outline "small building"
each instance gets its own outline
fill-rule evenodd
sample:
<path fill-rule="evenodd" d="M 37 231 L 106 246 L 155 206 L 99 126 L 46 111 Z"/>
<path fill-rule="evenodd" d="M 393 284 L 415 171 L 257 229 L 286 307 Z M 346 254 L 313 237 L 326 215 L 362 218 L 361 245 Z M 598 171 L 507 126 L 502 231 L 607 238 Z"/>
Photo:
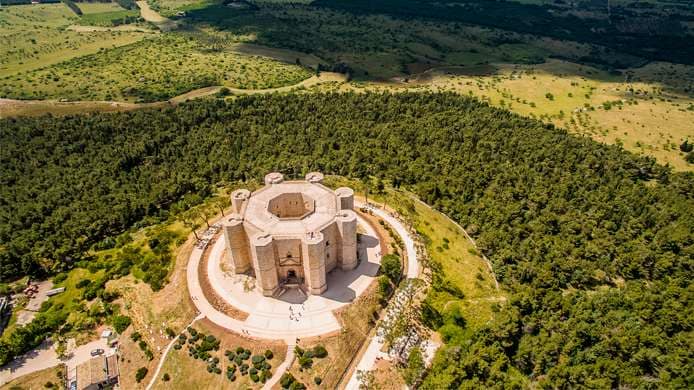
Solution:
<path fill-rule="evenodd" d="M 77 390 L 95 390 L 102 389 L 108 386 L 112 386 L 118 383 L 119 372 L 118 367 L 118 360 L 117 355 L 113 354 L 108 356 L 101 356 L 95 357 L 86 362 L 79 365 L 76 369 L 76 374 Z"/>

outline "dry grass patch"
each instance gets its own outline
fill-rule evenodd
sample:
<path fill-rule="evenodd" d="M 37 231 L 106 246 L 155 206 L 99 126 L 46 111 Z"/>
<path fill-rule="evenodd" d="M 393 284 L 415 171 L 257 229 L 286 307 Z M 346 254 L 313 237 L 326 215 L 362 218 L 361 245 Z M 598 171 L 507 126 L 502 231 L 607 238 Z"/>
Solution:
<path fill-rule="evenodd" d="M 273 373 L 286 357 L 286 344 L 281 341 L 272 341 L 247 338 L 220 327 L 205 319 L 195 323 L 193 327 L 206 335 L 212 335 L 221 341 L 219 351 L 214 351 L 211 355 L 220 358 L 219 366 L 222 370 L 222 374 L 209 373 L 206 368 L 206 363 L 188 356 L 187 347 L 178 350 L 172 349 L 168 355 L 153 389 L 230 389 L 249 388 L 258 389 L 262 387 L 262 383 L 254 383 L 250 380 L 249 375 L 241 375 L 237 369 L 236 374 L 236 379 L 233 383 L 225 376 L 226 368 L 230 363 L 224 354 L 225 350 L 235 350 L 238 346 L 251 350 L 252 355 L 262 354 L 268 349 L 273 352 L 273 358 L 268 362 L 271 364 Z M 168 374 L 170 378 L 167 382 L 162 380 L 164 374 Z"/>
<path fill-rule="evenodd" d="M 0 390 L 32 390 L 47 389 L 46 384 L 51 383 L 55 385 L 54 389 L 63 389 L 62 382 L 58 375 L 65 375 L 66 369 L 64 365 L 59 365 L 57 366 L 34 372 L 20 377 L 7 383 L 0 387 Z"/>
<path fill-rule="evenodd" d="M 324 346 L 328 352 L 328 356 L 324 358 L 314 358 L 312 367 L 307 369 L 301 369 L 297 358 L 289 370 L 296 379 L 303 383 L 309 388 L 337 388 L 343 376 L 347 374 L 349 368 L 366 339 L 370 331 L 375 326 L 378 311 L 381 307 L 378 300 L 375 282 L 370 287 L 353 303 L 334 312 L 342 327 L 341 331 L 336 334 L 299 340 L 298 346 L 306 350 L 312 349 L 318 345 Z M 321 386 L 316 386 L 314 380 L 317 376 L 322 379 Z"/>

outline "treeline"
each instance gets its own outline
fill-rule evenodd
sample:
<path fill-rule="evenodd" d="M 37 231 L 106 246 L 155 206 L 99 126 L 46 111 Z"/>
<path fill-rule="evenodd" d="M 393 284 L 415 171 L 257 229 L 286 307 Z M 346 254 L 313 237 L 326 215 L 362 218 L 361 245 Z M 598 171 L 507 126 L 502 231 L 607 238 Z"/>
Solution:
<path fill-rule="evenodd" d="M 73 0 L 60 0 L 78 16 L 82 16 L 83 14 L 82 10 L 81 10 Z"/>
<path fill-rule="evenodd" d="M 27 273 L 39 274 L 71 267 L 93 243 L 118 233 L 145 216 L 158 215 L 186 194 L 208 189 L 210 184 L 259 178 L 272 169 L 296 177 L 313 170 L 360 178 L 376 176 L 415 191 L 421 198 L 465 225 L 491 260 L 509 298 L 489 324 L 477 332 L 465 328 L 465 321 L 449 321 L 446 313 L 427 313 L 430 323 L 441 330 L 447 345 L 439 352 L 423 388 L 526 386 L 531 380 L 543 387 L 631 387 L 692 388 L 694 375 L 692 324 L 694 292 L 691 287 L 694 252 L 694 174 L 674 173 L 650 159 L 630 154 L 615 146 L 607 146 L 455 94 L 404 93 L 400 94 L 341 94 L 271 95 L 239 98 L 232 103 L 213 101 L 188 103 L 174 108 L 56 118 L 48 117 L 0 120 L 0 274 L 4 280 Z"/>
<path fill-rule="evenodd" d="M 692 37 L 682 25 L 688 22 L 686 17 L 673 12 L 661 17 L 653 16 L 649 19 L 640 18 L 636 23 L 641 26 L 648 24 L 657 27 L 641 33 L 618 27 L 635 20 L 634 16 L 626 12 L 624 8 L 614 8 L 610 19 L 606 18 L 602 19 L 576 16 L 552 5 L 526 4 L 514 1 L 458 0 L 443 2 L 434 0 L 318 0 L 311 5 L 365 14 L 379 13 L 404 18 L 429 18 L 487 26 L 522 33 L 595 44 L 608 47 L 615 50 L 648 59 L 688 64 L 694 64 L 694 54 L 691 43 Z"/>

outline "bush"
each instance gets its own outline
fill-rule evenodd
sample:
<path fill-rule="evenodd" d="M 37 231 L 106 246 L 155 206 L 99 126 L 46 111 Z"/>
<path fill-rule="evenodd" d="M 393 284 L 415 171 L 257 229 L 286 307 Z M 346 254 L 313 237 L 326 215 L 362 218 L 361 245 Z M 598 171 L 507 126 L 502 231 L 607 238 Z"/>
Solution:
<path fill-rule="evenodd" d="M 265 361 L 265 356 L 261 355 L 254 355 L 251 360 L 253 364 L 257 364 L 261 363 Z"/>
<path fill-rule="evenodd" d="M 82 279 L 76 283 L 75 287 L 78 288 L 83 288 L 88 286 L 91 284 L 91 280 L 87 279 Z"/>
<path fill-rule="evenodd" d="M 176 336 L 176 332 L 172 329 L 168 327 L 165 330 L 166 334 L 171 338 L 175 337 Z"/>
<path fill-rule="evenodd" d="M 138 383 L 140 383 L 146 376 L 148 372 L 148 369 L 145 367 L 140 367 L 136 372 L 135 378 Z"/>
<path fill-rule="evenodd" d="M 392 281 L 396 284 L 399 280 L 402 272 L 402 267 L 400 257 L 396 255 L 392 254 L 388 254 L 382 257 L 381 266 L 382 272 Z"/>
<path fill-rule="evenodd" d="M 165 383 L 166 382 L 170 380 L 170 377 L 168 373 L 164 373 L 162 377 L 162 379 Z"/>
<path fill-rule="evenodd" d="M 274 356 L 272 351 L 268 349 L 264 353 L 265 358 L 269 360 L 273 359 Z"/>
<path fill-rule="evenodd" d="M 306 369 L 311 367 L 313 362 L 313 361 L 307 354 L 303 354 L 298 360 L 301 367 L 302 368 Z"/>
<path fill-rule="evenodd" d="M 131 324 L 131 318 L 127 316 L 121 315 L 116 315 L 111 318 L 111 323 L 114 328 L 115 331 L 120 334 L 124 332 Z"/>
<path fill-rule="evenodd" d="M 65 272 L 57 274 L 53 279 L 53 283 L 55 284 L 58 284 L 66 280 L 68 276 L 67 273 L 63 273 Z"/>
<path fill-rule="evenodd" d="M 328 352 L 324 346 L 319 344 L 312 349 L 312 355 L 315 357 L 320 358 L 324 358 L 328 356 Z"/>
<path fill-rule="evenodd" d="M 320 385 L 322 382 L 322 378 L 318 377 L 316 377 L 314 378 L 314 382 L 316 385 Z"/>
<path fill-rule="evenodd" d="M 132 333 L 130 337 L 133 342 L 135 342 L 139 341 L 142 337 L 140 333 L 136 331 Z"/>

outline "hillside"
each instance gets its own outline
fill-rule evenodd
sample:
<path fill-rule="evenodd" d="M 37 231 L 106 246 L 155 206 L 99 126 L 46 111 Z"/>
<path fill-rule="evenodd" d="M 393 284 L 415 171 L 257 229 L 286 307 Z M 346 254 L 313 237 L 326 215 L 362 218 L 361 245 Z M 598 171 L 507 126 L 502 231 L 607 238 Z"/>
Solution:
<path fill-rule="evenodd" d="M 44 275 L 73 266 L 93 244 L 117 234 L 143 218 L 162 216 L 173 202 L 190 193 L 209 194 L 211 184 L 255 178 L 276 169 L 292 176 L 315 170 L 363 179 L 374 176 L 411 191 L 467 228 L 493 263 L 502 288 L 509 292 L 508 304 L 497 306 L 493 320 L 478 329 L 467 329 L 464 315 L 432 307 L 425 319 L 442 333 L 446 346 L 438 354 L 422 388 L 524 386 L 530 383 L 551 387 L 645 387 L 686 388 L 692 386 L 692 291 L 689 284 L 694 257 L 693 174 L 675 173 L 649 159 L 581 137 L 456 94 L 406 93 L 398 94 L 346 93 L 334 94 L 268 95 L 238 98 L 230 102 L 202 101 L 171 108 L 56 118 L 48 116 L 0 121 L 0 200 L 0 274 L 4 280 L 25 274 Z"/>

